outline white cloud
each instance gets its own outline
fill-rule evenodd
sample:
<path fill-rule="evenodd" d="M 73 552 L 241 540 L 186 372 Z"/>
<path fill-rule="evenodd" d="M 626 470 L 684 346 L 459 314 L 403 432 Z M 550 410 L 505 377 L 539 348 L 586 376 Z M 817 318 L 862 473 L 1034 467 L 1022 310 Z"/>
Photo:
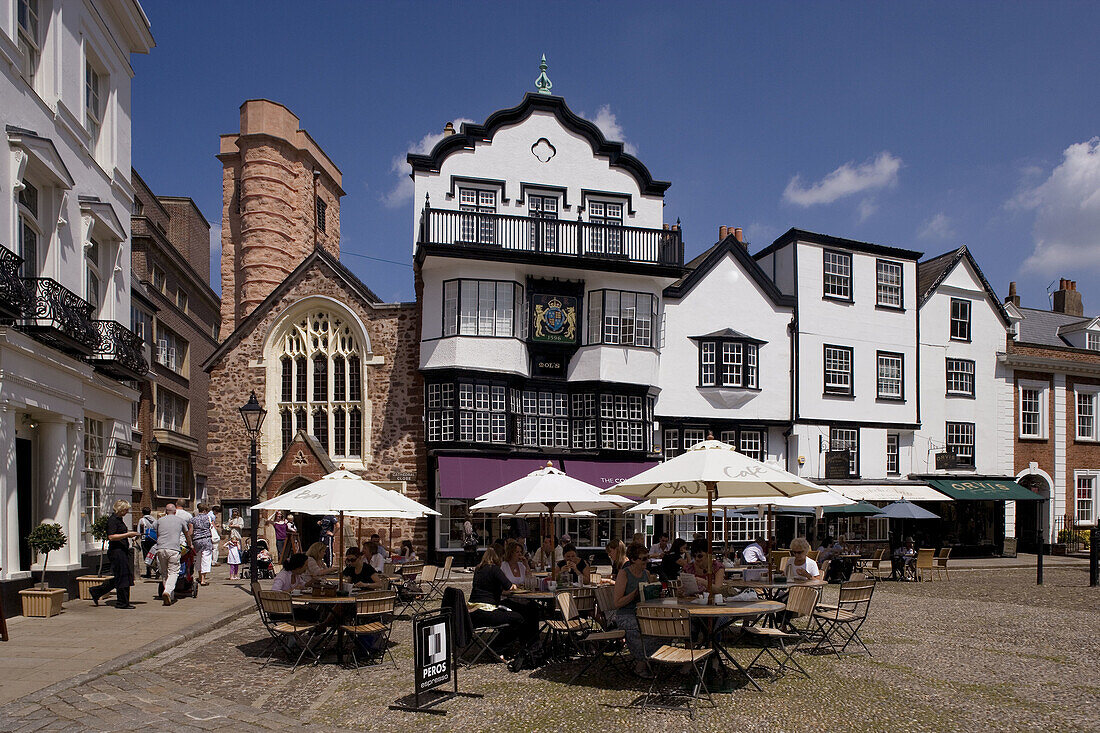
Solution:
<path fill-rule="evenodd" d="M 807 186 L 803 185 L 800 175 L 796 175 L 791 179 L 783 193 L 783 199 L 800 206 L 806 207 L 818 204 L 830 204 L 840 199 L 854 194 L 879 190 L 896 184 L 899 171 L 903 161 L 884 150 L 872 160 L 856 165 L 852 162 L 845 163 L 818 181 Z M 870 200 L 864 200 L 861 204 L 861 217 L 867 207 L 874 207 Z"/>
<path fill-rule="evenodd" d="M 210 230 L 209 244 L 210 248 L 210 283 L 213 289 L 220 294 L 221 290 L 221 263 L 222 241 L 222 222 L 218 222 L 211 225 Z"/>
<path fill-rule="evenodd" d="M 1062 162 L 1049 173 L 1045 180 L 1025 188 L 1007 204 L 1008 208 L 1036 212 L 1033 229 L 1034 250 L 1024 263 L 1023 269 L 1049 273 L 1064 267 L 1067 275 L 1082 268 L 1100 270 L 1100 136 L 1087 141 L 1070 145 L 1063 153 Z"/>
<path fill-rule="evenodd" d="M 924 222 L 918 231 L 918 237 L 924 239 L 938 239 L 943 240 L 950 239 L 956 236 L 951 220 L 944 213 L 939 212 Z"/>
<path fill-rule="evenodd" d="M 866 198 L 860 201 L 857 211 L 859 224 L 864 222 L 877 211 L 877 203 L 871 198 Z"/>
<path fill-rule="evenodd" d="M 408 203 L 413 196 L 414 188 L 406 158 L 408 153 L 428 154 L 443 137 L 442 131 L 435 133 L 427 133 L 417 142 L 410 143 L 406 154 L 396 155 L 391 162 L 391 172 L 398 178 L 392 188 L 381 196 L 382 203 L 388 208 L 398 208 Z M 452 121 L 456 130 L 461 130 L 462 123 L 470 123 L 474 121 L 464 118 L 460 118 Z"/>
<path fill-rule="evenodd" d="M 599 107 L 594 117 L 582 114 L 582 116 L 588 119 L 600 128 L 607 140 L 621 142 L 624 147 L 624 151 L 628 154 L 636 156 L 638 152 L 636 146 L 626 141 L 624 131 L 616 116 L 611 110 L 610 105 L 606 104 Z"/>

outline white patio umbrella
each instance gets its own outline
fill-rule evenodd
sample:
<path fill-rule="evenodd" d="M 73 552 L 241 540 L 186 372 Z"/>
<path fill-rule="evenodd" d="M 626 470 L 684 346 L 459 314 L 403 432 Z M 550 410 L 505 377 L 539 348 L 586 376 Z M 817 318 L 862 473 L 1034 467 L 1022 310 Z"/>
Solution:
<path fill-rule="evenodd" d="M 766 464 L 746 456 L 727 443 L 709 439 L 693 446 L 681 454 L 620 483 L 616 488 L 646 498 L 705 499 L 707 503 L 707 533 L 708 547 L 712 544 L 713 501 L 724 498 L 782 498 L 824 492 L 824 488 L 773 465 Z M 713 565 L 708 579 L 713 585 Z"/>
<path fill-rule="evenodd" d="M 624 511 L 624 513 L 639 514 L 645 516 L 663 514 L 687 514 L 694 513 L 706 506 L 706 501 L 702 499 L 647 499 Z"/>
<path fill-rule="evenodd" d="M 636 504 L 635 500 L 609 492 L 604 494 L 596 487 L 571 477 L 548 462 L 546 466 L 479 497 L 478 502 L 471 507 L 471 511 L 491 513 L 522 513 L 549 514 L 551 529 L 555 512 L 571 513 L 581 511 L 597 511 L 628 507 Z"/>
<path fill-rule="evenodd" d="M 393 519 L 417 519 L 432 516 L 441 516 L 441 513 L 408 497 L 396 490 L 390 489 L 391 497 L 406 508 L 404 513 L 388 513 L 384 516 L 375 513 L 345 512 L 349 516 L 359 518 L 389 518 L 389 527 L 387 541 L 392 543 L 392 525 Z M 361 526 L 357 523 L 356 539 L 358 544 L 361 538 L 359 533 Z"/>
<path fill-rule="evenodd" d="M 345 514 L 353 512 L 358 516 L 401 518 L 413 518 L 418 515 L 411 511 L 408 504 L 399 500 L 397 493 L 380 487 L 351 472 L 341 469 L 326 475 L 316 481 L 255 505 L 250 509 L 257 510 L 278 510 L 311 514 L 327 515 L 340 514 L 340 558 L 343 554 L 343 519 Z"/>

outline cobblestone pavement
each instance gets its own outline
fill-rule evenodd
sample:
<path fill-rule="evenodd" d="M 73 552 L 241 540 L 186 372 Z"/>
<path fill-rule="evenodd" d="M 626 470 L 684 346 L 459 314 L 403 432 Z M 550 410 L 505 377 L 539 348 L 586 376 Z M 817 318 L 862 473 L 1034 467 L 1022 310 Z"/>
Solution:
<path fill-rule="evenodd" d="M 812 680 L 789 675 L 757 692 L 742 688 L 717 694 L 717 710 L 700 710 L 692 723 L 678 711 L 641 713 L 626 706 L 645 688 L 639 680 L 606 675 L 567 687 L 573 668 L 565 663 L 515 675 L 499 665 L 484 664 L 460 675 L 460 689 L 485 694 L 483 699 L 455 699 L 443 705 L 449 715 L 437 717 L 389 711 L 387 705 L 412 690 L 409 622 L 399 620 L 394 634 L 397 671 L 390 665 L 354 671 L 329 662 L 292 671 L 275 663 L 260 671 L 259 655 L 266 645 L 260 625 L 251 615 L 106 677 L 46 696 L 37 693 L 0 708 L 0 730 L 109 730 L 145 728 L 180 730 L 338 730 L 649 731 L 662 727 L 679 730 L 814 731 L 842 729 L 884 731 L 981 731 L 1100 730 L 1100 672 L 1097 668 L 1100 590 L 1087 587 L 1087 573 L 1076 569 L 1050 569 L 1043 587 L 1035 587 L 1033 570 L 954 571 L 949 582 L 878 585 L 864 635 L 875 656 L 799 656 Z M 827 589 L 826 600 L 835 597 L 836 587 Z M 748 650 L 736 654 L 747 662 Z"/>

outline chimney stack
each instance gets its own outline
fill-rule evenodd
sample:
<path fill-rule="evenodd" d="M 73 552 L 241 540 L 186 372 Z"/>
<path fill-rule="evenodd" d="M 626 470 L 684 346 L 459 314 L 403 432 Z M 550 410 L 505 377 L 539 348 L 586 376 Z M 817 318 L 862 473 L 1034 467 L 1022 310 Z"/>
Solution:
<path fill-rule="evenodd" d="M 1053 311 L 1069 315 L 1083 317 L 1084 313 L 1083 302 L 1081 294 L 1076 290 L 1076 282 L 1063 278 L 1060 281 L 1060 289 L 1053 294 Z"/>
<path fill-rule="evenodd" d="M 729 229 L 726 225 L 719 226 L 719 240 L 722 241 L 726 239 L 729 233 Z"/>
<path fill-rule="evenodd" d="M 735 239 L 744 245 L 743 230 L 741 227 L 737 227 L 732 229 L 732 233 Z"/>
<path fill-rule="evenodd" d="M 453 122 L 447 122 L 444 127 L 443 136 L 448 137 L 457 133 L 454 127 Z"/>
<path fill-rule="evenodd" d="M 1020 307 L 1020 298 L 1017 293 L 1016 282 L 1012 280 L 1009 285 L 1009 293 L 1004 301 L 1006 304 L 1011 303 L 1018 308 Z"/>

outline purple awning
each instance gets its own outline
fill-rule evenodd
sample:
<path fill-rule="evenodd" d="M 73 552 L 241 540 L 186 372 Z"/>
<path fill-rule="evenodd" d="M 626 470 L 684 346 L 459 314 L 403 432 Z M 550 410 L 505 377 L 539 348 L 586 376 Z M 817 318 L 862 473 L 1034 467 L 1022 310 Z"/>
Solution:
<path fill-rule="evenodd" d="M 548 460 L 537 458 L 501 458 L 454 456 L 439 456 L 438 461 L 439 474 L 438 489 L 438 498 L 474 499 L 545 466 Z M 655 461 L 627 462 L 565 459 L 552 461 L 554 466 L 563 470 L 569 475 L 601 489 L 605 489 L 656 465 Z"/>
<path fill-rule="evenodd" d="M 439 498 L 474 499 L 506 484 L 523 477 L 534 471 L 546 466 L 547 460 L 536 458 L 503 458 L 440 456 L 438 460 L 439 475 L 438 494 Z M 554 466 L 560 468 L 560 461 L 553 461 Z"/>

